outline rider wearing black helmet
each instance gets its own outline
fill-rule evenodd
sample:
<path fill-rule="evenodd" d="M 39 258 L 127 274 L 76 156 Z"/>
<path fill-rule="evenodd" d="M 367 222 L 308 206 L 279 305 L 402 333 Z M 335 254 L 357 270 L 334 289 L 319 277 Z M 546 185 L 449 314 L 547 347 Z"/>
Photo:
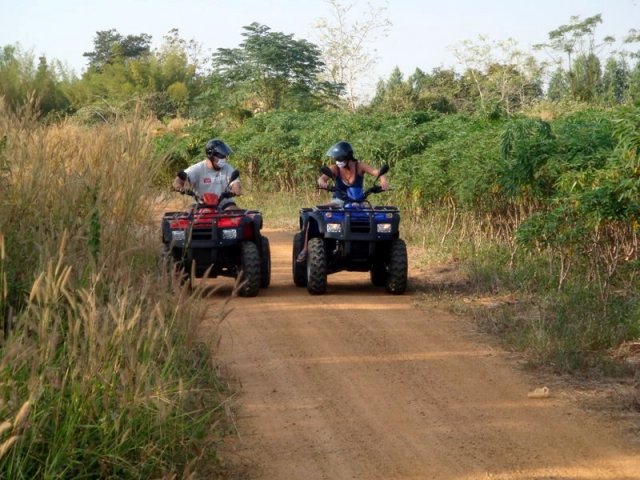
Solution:
<path fill-rule="evenodd" d="M 330 157 L 337 161 L 351 160 L 354 158 L 352 145 L 346 141 L 342 141 L 337 143 L 330 147 L 326 153 L 326 156 Z"/>
<path fill-rule="evenodd" d="M 200 195 L 207 193 L 213 193 L 219 195 L 225 190 L 231 179 L 231 175 L 235 169 L 227 162 L 227 158 L 233 153 L 232 149 L 223 141 L 219 139 L 210 139 L 205 146 L 205 153 L 207 158 L 197 163 L 178 173 L 172 185 L 174 190 L 182 192 L 186 181 L 188 180 L 192 188 Z M 241 195 L 240 181 L 237 179 L 230 184 L 230 191 L 236 196 Z M 222 200 L 221 206 L 224 208 L 235 206 L 235 202 L 231 198 L 226 198 Z"/>
<path fill-rule="evenodd" d="M 345 141 L 340 141 L 329 148 L 325 155 L 333 160 L 334 164 L 329 166 L 334 178 L 337 188 L 333 195 L 331 204 L 341 206 L 344 202 L 344 192 L 349 187 L 362 187 L 365 172 L 375 177 L 379 175 L 379 170 L 374 168 L 367 164 L 356 159 L 351 144 Z M 296 260 L 299 263 L 305 263 L 308 252 L 307 248 L 308 238 L 308 230 L 305 230 L 304 246 Z M 317 180 L 318 187 L 325 190 L 328 186 L 329 176 L 322 174 Z M 379 177 L 381 189 L 388 190 L 388 181 L 385 175 Z"/>
<path fill-rule="evenodd" d="M 205 146 L 205 152 L 208 159 L 212 160 L 216 158 L 220 159 L 224 159 L 230 156 L 233 152 L 231 148 L 227 144 L 221 140 L 217 139 L 210 139 Z"/>
<path fill-rule="evenodd" d="M 337 188 L 333 198 L 333 203 L 342 204 L 341 193 L 348 187 L 362 187 L 365 172 L 375 177 L 379 174 L 379 170 L 374 168 L 367 164 L 356 159 L 351 144 L 345 141 L 341 141 L 333 145 L 325 154 L 334 160 L 334 165 L 329 166 L 334 176 Z M 327 188 L 329 177 L 323 174 L 317 180 L 319 188 Z M 384 191 L 388 188 L 388 180 L 383 174 L 380 178 L 380 185 Z"/>

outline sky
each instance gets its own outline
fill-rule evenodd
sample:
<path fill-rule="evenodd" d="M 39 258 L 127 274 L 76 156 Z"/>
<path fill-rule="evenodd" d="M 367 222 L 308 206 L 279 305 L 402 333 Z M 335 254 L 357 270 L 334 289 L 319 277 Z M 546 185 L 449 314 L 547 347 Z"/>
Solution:
<path fill-rule="evenodd" d="M 31 51 L 37 57 L 44 54 L 48 60 L 58 59 L 80 75 L 86 67 L 86 58 L 81 54 L 93 50 L 93 40 L 97 31 L 115 29 L 124 36 L 146 33 L 152 36 L 152 47 L 158 47 L 170 29 L 177 28 L 181 38 L 198 42 L 206 53 L 221 48 L 236 48 L 242 41 L 243 27 L 255 21 L 269 27 L 272 31 L 293 34 L 295 39 L 304 39 L 317 43 L 320 33 L 313 25 L 321 18 L 332 19 L 333 11 L 327 0 L 17 0 L 0 0 L 0 46 L 19 44 L 23 51 Z M 494 41 L 513 38 L 524 51 L 532 51 L 532 45 L 547 41 L 549 32 L 569 22 L 572 15 L 583 19 L 601 13 L 603 21 L 596 31 L 603 36 L 612 34 L 619 40 L 633 28 L 640 30 L 640 0 L 387 0 L 368 0 L 373 6 L 385 8 L 383 14 L 392 24 L 386 36 L 379 36 L 364 47 L 376 60 L 376 65 L 364 82 L 372 89 L 380 78 L 386 79 L 396 65 L 406 77 L 418 68 L 428 73 L 435 68 L 451 68 L 458 64 L 452 49 L 466 40 L 477 40 L 480 34 Z M 367 8 L 367 0 L 337 0 L 340 5 L 354 5 L 348 18 L 351 23 Z"/>

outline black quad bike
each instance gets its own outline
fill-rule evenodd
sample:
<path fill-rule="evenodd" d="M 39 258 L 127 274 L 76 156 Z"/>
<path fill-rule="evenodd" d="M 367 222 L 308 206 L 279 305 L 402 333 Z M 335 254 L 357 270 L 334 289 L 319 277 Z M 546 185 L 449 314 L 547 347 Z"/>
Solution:
<path fill-rule="evenodd" d="M 349 187 L 344 193 L 345 202 L 342 206 L 330 205 L 318 205 L 312 208 L 301 208 L 300 213 L 300 231 L 294 235 L 292 262 L 293 279 L 296 286 L 307 288 L 310 294 L 325 294 L 327 287 L 327 275 L 342 271 L 369 271 L 373 286 L 385 287 L 390 294 L 401 294 L 405 292 L 407 285 L 408 262 L 406 244 L 399 236 L 400 212 L 396 206 L 372 206 L 367 197 L 372 194 L 381 192 L 382 188 L 376 184 L 379 177 L 388 171 L 388 166 L 384 164 L 375 180 L 373 186 L 366 190 L 358 187 Z M 305 235 L 307 235 L 307 256 L 304 262 L 298 261 L 298 256 L 305 244 Z M 321 168 L 321 172 L 333 179 L 333 174 L 327 166 Z M 337 187 L 331 186 L 326 190 L 335 192 Z"/>
<path fill-rule="evenodd" d="M 192 278 L 214 278 L 218 276 L 237 278 L 242 275 L 240 288 L 238 294 L 244 297 L 256 296 L 261 288 L 266 288 L 270 285 L 271 271 L 270 247 L 268 238 L 260 234 L 263 223 L 261 212 L 255 210 L 235 209 L 222 210 L 223 200 L 233 196 L 228 184 L 225 191 L 220 195 L 206 193 L 201 196 L 190 190 L 183 192 L 196 200 L 189 211 L 169 212 L 164 213 L 162 221 L 162 239 L 165 262 L 181 275 L 181 279 L 191 284 Z M 230 183 L 240 175 L 236 169 L 232 175 Z"/>

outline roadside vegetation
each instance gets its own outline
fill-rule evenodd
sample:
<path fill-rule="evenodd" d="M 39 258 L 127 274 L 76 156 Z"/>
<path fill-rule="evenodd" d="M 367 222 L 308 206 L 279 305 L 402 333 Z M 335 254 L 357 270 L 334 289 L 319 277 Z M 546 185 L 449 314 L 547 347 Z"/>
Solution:
<path fill-rule="evenodd" d="M 206 62 L 189 55 L 196 47 L 171 30 L 160 49 L 152 52 L 149 35 L 123 35 L 114 30 L 97 32 L 86 70 L 80 78 L 43 57 L 36 61 L 14 44 L 0 48 L 0 306 L 4 330 L 0 344 L 0 478 L 163 478 L 223 475 L 215 446 L 228 430 L 225 413 L 230 393 L 216 372 L 214 339 L 202 339 L 200 324 L 222 321 L 226 305 L 211 305 L 179 288 L 157 263 L 159 237 L 154 199 L 167 189 L 175 173 L 201 157 L 204 143 L 220 136 L 235 149 L 231 162 L 241 171 L 244 188 L 243 205 L 263 210 L 266 228 L 295 228 L 298 208 L 319 200 L 313 184 L 327 148 L 340 139 L 351 141 L 358 157 L 376 166 L 389 163 L 393 190 L 377 198 L 402 207 L 404 238 L 428 252 L 419 262 L 453 262 L 466 273 L 465 296 L 506 295 L 516 300 L 492 309 L 464 307 L 510 348 L 523 352 L 533 365 L 576 374 L 627 373 L 611 352 L 640 339 L 638 231 L 640 219 L 640 68 L 637 32 L 629 32 L 609 58 L 600 58 L 597 29 L 603 20 L 598 16 L 576 19 L 552 32 L 543 47 L 559 58 L 557 63 L 545 66 L 511 42 L 467 42 L 456 52 L 464 73 L 451 69 L 417 70 L 407 77 L 397 69 L 380 82 L 372 101 L 360 102 L 350 78 L 340 77 L 324 55 L 341 51 L 335 41 L 325 49 L 255 23 L 245 27 L 243 43 L 234 49 L 222 49 Z M 341 58 L 345 65 L 361 56 Z M 430 294 L 419 282 L 414 289 Z"/>
<path fill-rule="evenodd" d="M 0 349 L 0 477 L 16 479 L 51 478 L 170 478 L 206 468 L 214 472 L 217 464 L 215 445 L 225 429 L 225 403 L 230 393 L 217 376 L 211 346 L 198 327 L 202 321 L 217 322 L 224 314 L 224 306 L 206 308 L 197 295 L 189 297 L 157 266 L 157 227 L 152 208 L 153 181 L 159 167 L 151 148 L 149 122 L 133 118 L 125 122 L 86 127 L 69 121 L 45 126 L 26 111 L 11 113 L 0 106 L 2 203 L 0 214 L 0 304 L 4 326 Z"/>

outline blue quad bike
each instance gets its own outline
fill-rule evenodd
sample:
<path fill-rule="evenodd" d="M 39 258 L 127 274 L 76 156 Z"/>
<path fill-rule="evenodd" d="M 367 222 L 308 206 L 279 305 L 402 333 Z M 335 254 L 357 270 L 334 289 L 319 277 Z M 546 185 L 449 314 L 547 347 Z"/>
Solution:
<path fill-rule="evenodd" d="M 188 211 L 172 212 L 165 212 L 162 220 L 163 264 L 169 267 L 179 275 L 182 282 L 186 282 L 191 286 L 193 278 L 214 278 L 220 276 L 236 278 L 242 275 L 242 281 L 237 294 L 242 297 L 252 297 L 257 295 L 260 289 L 269 287 L 271 276 L 271 261 L 269 239 L 261 233 L 263 222 L 261 213 L 255 210 L 235 209 L 223 210 L 224 200 L 233 196 L 229 187 L 231 182 L 239 177 L 239 172 L 235 170 L 224 192 L 219 196 L 208 192 L 200 196 L 189 189 L 183 193 L 194 197 L 195 202 Z"/>
<path fill-rule="evenodd" d="M 292 267 L 293 279 L 296 286 L 306 287 L 309 293 L 315 295 L 325 294 L 327 287 L 327 275 L 341 271 L 352 271 L 369 272 L 371 281 L 374 286 L 383 287 L 391 294 L 403 294 L 407 287 L 408 259 L 406 245 L 399 235 L 400 213 L 396 206 L 372 206 L 367 199 L 369 195 L 382 192 L 382 188 L 376 184 L 379 177 L 387 172 L 389 167 L 384 164 L 375 180 L 374 185 L 366 190 L 356 187 L 349 187 L 344 193 L 345 201 L 342 206 L 332 205 L 318 205 L 312 208 L 301 208 L 299 222 L 301 230 L 294 235 L 293 244 Z M 298 261 L 298 256 L 305 246 L 306 235 L 307 253 L 305 262 Z M 320 172 L 335 180 L 332 171 L 324 165 Z M 325 190 L 335 192 L 337 187 L 331 186 Z"/>

